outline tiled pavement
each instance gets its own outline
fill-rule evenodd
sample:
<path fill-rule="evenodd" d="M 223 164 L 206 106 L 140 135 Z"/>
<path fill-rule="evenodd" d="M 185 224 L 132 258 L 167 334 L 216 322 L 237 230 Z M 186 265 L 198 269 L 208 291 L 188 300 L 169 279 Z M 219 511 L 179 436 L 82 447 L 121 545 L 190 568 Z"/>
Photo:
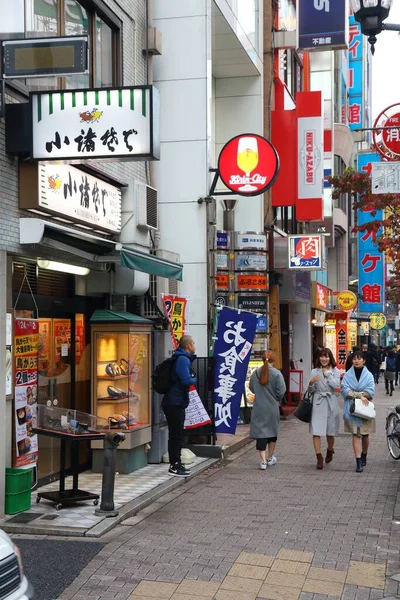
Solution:
<path fill-rule="evenodd" d="M 383 395 L 380 383 L 376 402 L 378 413 L 377 434 L 372 436 L 367 466 L 363 474 L 356 474 L 350 438 L 342 434 L 337 438 L 334 462 L 319 472 L 315 468 L 311 439 L 307 426 L 294 420 L 283 423 L 277 449 L 278 465 L 263 471 L 258 470 L 254 445 L 248 446 L 226 461 L 224 466 L 210 469 L 164 497 L 124 523 L 115 532 L 114 537 L 61 596 L 61 600 L 149 600 L 153 598 L 177 600 L 254 600 L 259 599 L 286 600 L 374 600 L 399 597 L 399 583 L 391 577 L 400 573 L 400 522 L 392 520 L 399 485 L 400 463 L 388 457 L 384 429 L 386 410 L 393 400 Z M 396 390 L 394 400 L 400 402 L 400 392 Z"/>

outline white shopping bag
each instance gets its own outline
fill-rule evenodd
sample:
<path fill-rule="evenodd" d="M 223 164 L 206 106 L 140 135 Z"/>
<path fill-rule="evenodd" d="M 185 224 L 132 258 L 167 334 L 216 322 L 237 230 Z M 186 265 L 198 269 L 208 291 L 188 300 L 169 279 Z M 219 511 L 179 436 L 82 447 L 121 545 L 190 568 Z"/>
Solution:
<path fill-rule="evenodd" d="M 185 417 L 184 428 L 188 429 L 197 427 L 211 423 L 211 420 L 203 405 L 198 393 L 194 386 L 190 386 L 189 391 L 189 404 L 185 411 Z"/>

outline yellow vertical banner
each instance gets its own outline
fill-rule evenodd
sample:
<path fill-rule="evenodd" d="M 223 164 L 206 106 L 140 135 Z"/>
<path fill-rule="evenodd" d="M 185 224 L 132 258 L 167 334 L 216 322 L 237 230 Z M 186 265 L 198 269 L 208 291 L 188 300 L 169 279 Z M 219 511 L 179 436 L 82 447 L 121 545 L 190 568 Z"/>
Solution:
<path fill-rule="evenodd" d="M 274 352 L 276 356 L 276 360 L 274 363 L 274 367 L 278 369 L 282 369 L 282 359 L 281 336 L 280 319 L 279 296 L 279 287 L 276 285 L 271 285 L 269 292 L 269 349 Z"/>

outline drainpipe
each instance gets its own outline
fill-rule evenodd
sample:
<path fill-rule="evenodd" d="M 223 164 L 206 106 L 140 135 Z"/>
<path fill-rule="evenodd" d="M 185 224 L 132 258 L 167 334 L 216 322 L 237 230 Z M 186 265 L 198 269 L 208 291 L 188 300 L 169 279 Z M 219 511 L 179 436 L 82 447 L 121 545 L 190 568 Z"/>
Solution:
<path fill-rule="evenodd" d="M 237 199 L 223 199 L 222 204 L 224 209 L 223 218 L 223 230 L 228 231 L 235 232 L 235 215 L 234 211 L 236 203 L 237 203 Z"/>

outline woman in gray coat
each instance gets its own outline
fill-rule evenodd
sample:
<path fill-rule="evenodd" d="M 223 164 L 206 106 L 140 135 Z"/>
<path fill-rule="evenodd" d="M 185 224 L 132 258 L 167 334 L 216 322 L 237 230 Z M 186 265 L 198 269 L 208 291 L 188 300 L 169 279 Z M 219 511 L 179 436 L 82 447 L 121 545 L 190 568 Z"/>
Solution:
<path fill-rule="evenodd" d="M 327 452 L 325 460 L 327 464 L 331 462 L 333 458 L 335 437 L 339 430 L 340 415 L 336 392 L 340 387 L 340 372 L 336 367 L 336 362 L 330 349 L 322 347 L 315 362 L 316 368 L 312 369 L 308 388 L 309 392 L 313 393 L 313 402 L 312 417 L 310 425 L 310 432 L 313 436 L 313 443 L 317 460 L 317 469 L 323 469 L 323 457 L 321 451 L 321 437 L 326 435 L 327 441 Z"/>
<path fill-rule="evenodd" d="M 270 364 L 274 359 L 273 352 L 269 351 L 263 354 L 263 366 L 253 372 L 250 379 L 249 386 L 250 390 L 255 394 L 255 399 L 253 404 L 250 428 L 249 437 L 256 439 L 256 449 L 258 450 L 260 459 L 260 469 L 264 470 L 269 466 L 276 464 L 277 460 L 274 454 L 280 423 L 279 404 L 285 393 L 286 387 L 282 374 Z M 268 444 L 268 458 L 266 458 L 266 452 Z"/>

